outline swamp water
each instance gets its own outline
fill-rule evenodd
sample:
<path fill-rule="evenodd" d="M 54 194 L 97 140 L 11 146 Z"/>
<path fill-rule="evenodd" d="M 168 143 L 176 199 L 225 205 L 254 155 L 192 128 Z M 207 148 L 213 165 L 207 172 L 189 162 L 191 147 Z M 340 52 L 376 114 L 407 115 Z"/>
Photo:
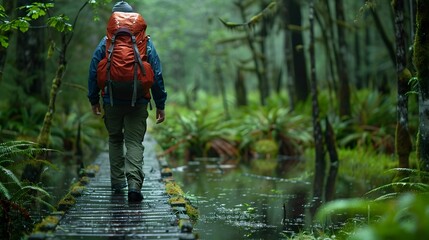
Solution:
<path fill-rule="evenodd" d="M 204 239 L 284 239 L 305 228 L 306 222 L 305 217 L 307 209 L 306 205 L 308 196 L 311 192 L 311 183 L 304 179 L 308 178 L 302 170 L 303 160 L 298 163 L 294 160 L 288 167 L 287 173 L 278 174 L 266 172 L 262 173 L 245 166 L 225 165 L 216 164 L 216 159 L 198 159 L 185 166 L 173 168 L 173 176 L 191 201 L 199 210 L 199 218 L 194 227 L 194 232 Z"/>
<path fill-rule="evenodd" d="M 304 160 L 283 160 L 289 162 L 282 164 L 286 168 L 280 173 L 268 165 L 275 166 L 272 160 L 254 160 L 258 166 L 246 165 L 222 165 L 218 164 L 219 159 L 207 159 L 199 159 L 186 165 L 173 168 L 173 176 L 191 201 L 199 210 L 199 219 L 194 225 L 194 233 L 198 234 L 201 239 L 213 240 L 220 239 L 224 240 L 231 239 L 286 239 L 301 230 L 305 230 L 308 225 L 308 198 L 311 194 L 312 190 L 311 176 L 306 175 Z M 44 184 L 52 197 L 49 202 L 54 205 L 68 192 L 71 184 L 78 180 L 81 167 L 91 164 L 90 160 L 77 161 L 76 159 L 67 159 L 59 158 L 54 160 L 55 169 L 50 169 L 45 172 Z M 49 211 L 37 213 L 45 216 Z"/>

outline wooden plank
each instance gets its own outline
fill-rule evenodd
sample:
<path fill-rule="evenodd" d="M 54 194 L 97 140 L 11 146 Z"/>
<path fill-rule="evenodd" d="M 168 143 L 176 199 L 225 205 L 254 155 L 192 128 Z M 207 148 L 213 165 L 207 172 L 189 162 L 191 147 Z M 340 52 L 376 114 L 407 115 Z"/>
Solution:
<path fill-rule="evenodd" d="M 110 167 L 107 153 L 101 153 L 94 163 L 100 166 L 99 172 L 93 177 L 80 197 L 78 197 L 76 203 L 63 215 L 55 229 L 52 233 L 39 233 L 31 235 L 28 239 L 101 239 L 105 238 L 148 239 L 195 239 L 195 237 L 187 231 L 183 233 L 179 225 L 179 218 L 177 210 L 173 210 L 170 204 L 168 203 L 169 197 L 165 192 L 165 183 L 162 181 L 161 172 L 162 167 L 156 158 L 155 151 L 156 142 L 149 136 L 145 140 L 144 166 L 145 180 L 142 192 L 144 199 L 142 203 L 128 203 L 126 188 L 123 193 L 117 194 L 113 193 L 110 189 Z"/>

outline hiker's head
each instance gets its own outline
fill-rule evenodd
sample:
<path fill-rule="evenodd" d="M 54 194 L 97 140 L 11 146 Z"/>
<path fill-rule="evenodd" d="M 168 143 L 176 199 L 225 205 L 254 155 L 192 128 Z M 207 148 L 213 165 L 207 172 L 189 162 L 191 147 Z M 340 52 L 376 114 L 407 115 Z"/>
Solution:
<path fill-rule="evenodd" d="M 114 6 L 112 9 L 112 12 L 131 12 L 135 11 L 133 9 L 127 2 L 123 1 L 118 1 Z"/>

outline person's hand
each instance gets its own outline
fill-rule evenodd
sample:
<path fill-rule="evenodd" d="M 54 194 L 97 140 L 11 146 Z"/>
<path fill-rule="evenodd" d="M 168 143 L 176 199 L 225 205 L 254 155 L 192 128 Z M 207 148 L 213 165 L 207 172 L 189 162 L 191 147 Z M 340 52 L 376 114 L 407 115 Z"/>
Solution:
<path fill-rule="evenodd" d="M 101 115 L 101 108 L 99 103 L 98 103 L 94 105 L 92 105 L 92 112 L 96 115 Z"/>
<path fill-rule="evenodd" d="M 165 111 L 163 110 L 157 109 L 156 112 L 156 124 L 162 123 L 165 119 Z"/>

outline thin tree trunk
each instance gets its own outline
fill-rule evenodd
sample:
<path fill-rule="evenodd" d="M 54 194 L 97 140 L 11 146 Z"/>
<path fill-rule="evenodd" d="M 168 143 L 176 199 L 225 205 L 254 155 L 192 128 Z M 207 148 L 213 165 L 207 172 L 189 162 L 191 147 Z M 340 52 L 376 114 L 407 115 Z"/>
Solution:
<path fill-rule="evenodd" d="M 335 191 L 336 177 L 338 172 L 339 166 L 339 160 L 336 145 L 335 134 L 333 128 L 328 119 L 327 117 L 325 123 L 326 123 L 325 138 L 327 149 L 330 159 L 330 166 L 329 171 L 326 182 L 325 194 L 325 198 L 326 202 L 331 201 L 334 199 Z"/>
<path fill-rule="evenodd" d="M 396 145 L 396 150 L 399 160 L 399 168 L 409 168 L 409 156 L 412 150 L 412 144 L 408 126 L 408 99 L 407 94 L 410 90 L 408 82 L 411 77 L 410 71 L 406 68 L 407 62 L 404 23 L 404 0 L 397 0 L 392 2 L 393 4 L 395 15 L 395 25 L 396 47 L 396 66 L 398 90 L 397 103 L 397 114 L 396 139 L 395 143 Z"/>
<path fill-rule="evenodd" d="M 238 107 L 247 105 L 247 93 L 244 78 L 242 70 L 238 67 L 237 68 L 236 79 L 235 83 L 236 101 L 236 106 Z"/>
<path fill-rule="evenodd" d="M 302 31 L 292 31 L 291 33 L 292 49 L 293 57 L 294 65 L 293 63 L 294 71 L 294 84 L 297 98 L 297 102 L 302 102 L 308 99 L 309 93 L 309 85 L 308 81 L 306 63 L 304 51 L 297 46 L 304 46 Z M 292 11 L 289 11 L 290 23 L 293 25 L 300 26 L 302 25 L 301 6 L 294 0 L 289 0 L 288 8 Z"/>
<path fill-rule="evenodd" d="M 283 5 L 282 7 L 283 11 L 284 31 L 284 45 L 285 57 L 285 61 L 287 72 L 286 82 L 287 86 L 287 90 L 289 97 L 289 104 L 292 111 L 295 109 L 295 101 L 297 98 L 294 85 L 295 81 L 295 74 L 293 64 L 294 66 L 293 55 L 293 49 L 291 37 L 292 31 L 289 30 L 288 26 L 290 23 L 289 18 L 289 10 L 287 2 L 291 0 L 283 0 Z"/>
<path fill-rule="evenodd" d="M 263 95 L 265 98 L 269 97 L 270 93 L 270 84 L 271 86 L 269 79 L 273 79 L 268 76 L 268 59 L 266 47 L 267 43 L 267 39 L 269 34 L 269 27 L 272 26 L 272 21 L 269 16 L 266 17 L 262 19 L 260 34 L 261 39 L 260 42 L 260 47 L 261 55 L 260 59 L 261 63 L 261 72 L 263 81 L 261 83 L 261 87 L 262 87 L 261 91 Z M 266 5 L 265 1 L 261 1 L 261 9 L 265 8 L 267 4 Z"/>
<path fill-rule="evenodd" d="M 329 96 L 330 96 L 329 100 L 331 104 L 329 105 L 334 106 L 335 106 L 335 98 L 337 90 L 338 89 L 335 77 L 336 75 L 334 59 L 337 54 L 337 51 L 334 44 L 331 45 L 332 41 L 332 37 L 328 36 L 329 31 L 321 31 L 322 36 L 326 55 L 328 61 L 327 66 L 329 69 L 329 71 L 327 71 L 327 79 L 328 79 L 327 83 L 329 91 Z M 316 20 L 319 24 L 321 29 L 332 29 L 332 26 L 327 26 L 327 25 L 323 23 L 321 18 L 317 12 L 315 12 L 315 18 Z M 328 24 L 332 21 L 328 20 Z M 328 15 L 328 18 L 330 18 L 330 15 Z"/>
<path fill-rule="evenodd" d="M 365 48 L 364 51 L 364 58 L 363 56 L 364 64 L 364 72 L 365 70 L 363 85 L 362 87 L 368 87 L 369 85 L 370 80 L 371 76 L 370 71 L 369 71 L 371 63 L 370 62 L 370 57 L 369 50 Z M 371 31 L 368 29 L 370 28 L 365 28 L 365 41 L 364 45 L 366 46 L 370 46 L 371 44 Z"/>
<path fill-rule="evenodd" d="M 42 100 L 46 100 L 45 82 L 45 53 L 46 55 L 45 46 L 45 36 L 46 29 L 37 27 L 43 25 L 45 17 L 41 17 L 31 22 L 32 25 L 26 33 L 18 32 L 17 36 L 16 57 L 16 66 L 19 71 L 15 78 L 17 84 L 23 88 L 25 94 L 28 95 L 39 98 Z M 19 0 L 17 5 L 22 6 L 28 5 L 37 1 L 31 0 Z M 26 11 L 22 10 L 18 12 L 22 16 L 26 15 Z M 43 2 L 42 0 L 38 2 Z"/>
<path fill-rule="evenodd" d="M 54 113 L 55 115 L 56 98 L 59 92 L 66 69 L 67 64 L 66 57 L 67 50 L 70 43 L 73 37 L 73 31 L 68 36 L 66 32 L 61 32 L 61 41 L 62 41 L 57 70 L 54 78 L 52 82 L 49 101 L 48 109 L 45 115 L 43 124 L 38 136 L 37 142 L 40 147 L 48 147 L 50 140 L 51 127 L 53 123 Z M 43 167 L 43 164 L 40 163 L 35 165 L 30 164 L 25 166 L 24 170 L 21 176 L 21 179 L 34 183 L 39 183 Z M 73 26 L 75 26 L 80 13 L 85 8 L 89 1 L 86 1 L 79 10 L 74 20 Z"/>
<path fill-rule="evenodd" d="M 392 61 L 393 64 L 395 64 L 396 60 L 394 47 L 392 43 L 390 41 L 390 37 L 389 39 L 388 35 L 384 29 L 384 28 L 380 19 L 377 12 L 376 13 L 375 9 L 371 8 L 371 11 L 370 11 L 372 15 L 377 29 L 387 49 L 389 56 Z"/>
<path fill-rule="evenodd" d="M 45 115 L 43 124 L 40 132 L 37 139 L 37 142 L 39 146 L 44 148 L 48 147 L 50 139 L 50 133 L 54 115 L 55 111 L 55 106 L 56 98 L 60 88 L 64 74 L 66 68 L 65 59 L 60 59 L 60 63 L 57 70 L 56 74 L 53 80 L 51 89 L 50 94 L 50 98 L 48 108 L 48 110 Z M 22 174 L 22 180 L 30 182 L 35 183 L 39 182 L 43 168 L 42 162 L 37 164 L 30 164 L 26 165 Z"/>
<path fill-rule="evenodd" d="M 361 50 L 360 37 L 360 31 L 355 31 L 354 36 L 354 47 L 355 61 L 356 61 L 354 70 L 356 78 L 356 85 L 357 89 L 362 89 L 362 74 L 361 76 L 360 71 L 362 68 Z"/>
<path fill-rule="evenodd" d="M 258 81 L 258 88 L 260 92 L 260 101 L 261 105 L 265 105 L 266 103 L 266 99 L 268 95 L 267 89 L 265 89 L 266 79 L 264 79 L 264 76 L 262 72 L 263 70 L 261 66 L 260 62 L 258 59 L 259 57 L 255 46 L 250 31 L 250 29 L 246 28 L 245 29 L 246 39 L 249 47 L 251 51 L 256 73 Z M 240 11 L 240 12 L 243 22 L 246 22 L 245 9 L 245 8 L 240 1 L 237 5 Z"/>
<path fill-rule="evenodd" d="M 371 50 L 368 50 L 368 48 L 364 48 L 363 51 L 363 62 L 364 68 L 363 66 L 364 74 L 362 85 L 363 89 L 364 88 L 369 86 L 369 82 L 371 75 L 369 70 L 370 68 L 370 54 L 369 54 Z M 370 28 L 366 27 L 364 29 L 364 46 L 371 46 L 371 33 Z M 369 17 L 367 16 L 369 15 L 366 11 L 365 14 L 365 22 L 367 22 Z M 365 4 L 367 0 L 362 0 L 364 4 Z"/>
<path fill-rule="evenodd" d="M 315 50 L 314 46 L 315 42 L 314 35 L 314 3 L 315 2 L 311 1 L 310 6 L 310 14 L 309 18 L 310 22 L 310 55 L 311 83 L 312 109 L 313 134 L 314 138 L 315 150 L 315 174 L 313 188 L 313 204 L 310 210 L 313 216 L 318 208 L 319 208 L 323 201 L 323 194 L 325 174 L 326 164 L 324 157 L 323 132 L 322 131 L 319 116 L 320 108 L 319 110 L 318 95 L 318 90 L 316 74 L 315 57 Z"/>
<path fill-rule="evenodd" d="M 336 60 L 339 59 L 339 51 L 334 41 L 335 37 L 334 24 L 332 15 L 332 11 L 330 5 L 329 0 L 325 0 L 325 2 L 324 6 L 326 7 L 327 23 L 326 29 L 327 29 L 326 33 L 328 37 L 330 34 L 330 40 L 328 40 L 328 44 L 330 45 L 332 50 L 333 56 L 330 57 L 330 69 L 332 76 L 332 80 L 333 84 L 332 85 L 335 92 L 338 92 L 338 80 L 339 76 L 337 68 L 339 64 L 336 64 Z M 317 20 L 317 13 L 315 16 Z M 324 32 L 326 31 L 321 31 Z"/>
<path fill-rule="evenodd" d="M 345 39 L 345 28 L 339 23 L 344 23 L 345 21 L 343 2 L 342 0 L 335 0 L 336 8 L 337 22 L 338 42 L 340 51 L 339 52 L 338 64 L 339 76 L 340 87 L 339 92 L 339 111 L 340 117 L 344 117 L 348 118 L 351 114 L 349 77 L 348 72 L 346 61 L 346 57 L 348 53 L 347 49 L 347 45 Z"/>
<path fill-rule="evenodd" d="M 417 71 L 417 76 L 419 83 L 419 130 L 417 144 L 417 151 L 420 170 L 429 172 L 429 36 L 429 32 L 427 26 L 429 26 L 429 1 L 425 0 L 417 0 L 416 29 L 414 45 L 414 56 L 413 61 Z"/>
<path fill-rule="evenodd" d="M 227 101 L 226 96 L 225 85 L 223 80 L 225 79 L 222 73 L 220 64 L 218 62 L 216 65 L 217 79 L 218 79 L 217 81 L 221 94 L 222 101 L 225 115 L 226 117 L 226 119 L 230 119 L 230 115 L 229 113 Z"/>

